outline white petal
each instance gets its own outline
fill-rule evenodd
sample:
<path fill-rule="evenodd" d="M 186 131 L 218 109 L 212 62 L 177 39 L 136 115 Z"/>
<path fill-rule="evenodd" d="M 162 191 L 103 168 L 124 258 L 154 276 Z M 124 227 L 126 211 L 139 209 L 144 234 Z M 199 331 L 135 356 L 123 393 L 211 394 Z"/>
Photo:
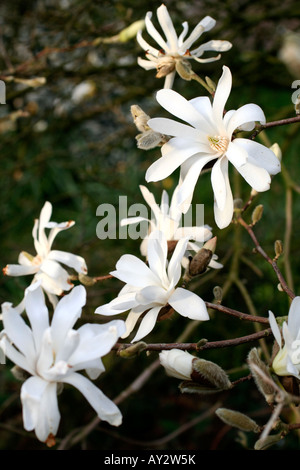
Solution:
<path fill-rule="evenodd" d="M 198 155 L 199 150 L 199 146 L 197 142 L 193 142 L 180 138 L 175 137 L 171 139 L 168 143 L 164 144 L 162 148 L 162 154 L 163 156 L 153 163 L 148 169 L 145 177 L 147 182 L 155 181 L 159 181 L 167 177 L 188 159 L 194 155 Z"/>
<path fill-rule="evenodd" d="M 223 114 L 225 106 L 231 90 L 232 82 L 232 78 L 231 73 L 229 68 L 223 65 L 223 72 L 221 77 L 219 80 L 215 93 L 212 106 L 217 125 L 221 128 L 223 120 Z"/>
<path fill-rule="evenodd" d="M 275 317 L 273 313 L 274 312 L 269 311 L 269 321 L 272 332 L 281 350 L 282 344 L 281 333 Z"/>
<path fill-rule="evenodd" d="M 211 229 L 204 226 L 200 227 L 181 227 L 177 229 L 174 235 L 174 240 L 179 239 L 187 237 L 191 240 L 194 240 L 200 242 L 204 242 L 208 240 L 208 239 L 212 237 L 212 234 Z"/>
<path fill-rule="evenodd" d="M 232 45 L 229 41 L 223 40 L 212 40 L 207 42 L 200 45 L 199 47 L 195 49 L 190 51 L 191 55 L 195 55 L 195 56 L 199 57 L 206 51 L 213 51 L 222 52 L 227 51 L 231 49 Z"/>
<path fill-rule="evenodd" d="M 120 280 L 133 286 L 140 287 L 144 287 L 147 285 L 159 285 L 160 281 L 144 262 L 138 258 L 132 255 L 128 254 L 122 255 L 116 265 L 116 271 L 111 272 L 112 275 Z"/>
<path fill-rule="evenodd" d="M 267 170 L 261 167 L 255 165 L 251 163 L 246 163 L 246 164 L 238 168 L 237 169 L 250 186 L 257 191 L 260 192 L 266 191 L 270 188 L 271 178 Z"/>
<path fill-rule="evenodd" d="M 176 286 L 181 276 L 181 262 L 187 247 L 188 242 L 188 238 L 184 238 L 184 239 L 179 240 L 176 246 L 169 263 L 168 270 L 168 275 L 171 282 L 172 287 Z"/>
<path fill-rule="evenodd" d="M 167 241 L 163 233 L 157 230 L 151 233 L 148 240 L 147 252 L 149 267 L 156 277 L 160 279 L 163 284 L 168 282 L 166 275 L 166 266 L 167 254 L 168 250 Z"/>
<path fill-rule="evenodd" d="M 100 306 L 95 310 L 95 313 L 106 316 L 116 315 L 120 313 L 124 312 L 130 309 L 138 304 L 136 300 L 136 292 L 132 293 L 128 293 L 120 295 L 107 304 Z"/>
<path fill-rule="evenodd" d="M 60 420 L 60 415 L 57 404 L 56 383 L 49 383 L 37 377 L 31 377 L 24 383 L 21 389 L 21 397 L 23 409 L 23 414 L 24 428 L 29 431 L 34 430 L 38 439 L 43 442 L 45 442 L 50 434 L 56 435 Z"/>
<path fill-rule="evenodd" d="M 54 346 L 57 352 L 63 343 L 65 337 L 67 333 L 74 325 L 77 320 L 81 315 L 82 308 L 85 304 L 86 300 L 86 291 L 83 286 L 79 285 L 74 287 L 71 292 L 62 298 L 59 302 L 54 312 L 51 324 L 51 329 Z"/>
<path fill-rule="evenodd" d="M 261 144 L 257 142 L 247 139 L 242 138 L 238 138 L 233 141 L 239 144 L 238 145 L 244 148 L 248 153 L 248 162 L 260 167 L 264 168 L 272 175 L 276 175 L 281 169 L 281 165 L 279 160 L 276 156 L 273 151 Z"/>
<path fill-rule="evenodd" d="M 300 332 L 300 297 L 296 296 L 291 303 L 288 315 L 288 326 L 290 331 L 292 332 L 294 337 L 298 339 Z"/>
<path fill-rule="evenodd" d="M 136 37 L 137 41 L 142 48 L 143 49 L 155 57 L 158 57 L 159 53 L 159 51 L 155 48 L 148 44 L 150 43 L 146 42 L 142 36 L 141 31 L 139 31 Z"/>
<path fill-rule="evenodd" d="M 148 305 L 154 303 L 162 305 L 166 305 L 168 298 L 167 291 L 161 287 L 159 286 L 149 286 L 144 288 L 137 294 L 136 298 L 139 304 L 147 306 Z"/>
<path fill-rule="evenodd" d="M 234 112 L 230 118 L 226 127 L 228 135 L 231 136 L 234 131 L 245 124 L 253 122 L 259 122 L 263 124 L 267 121 L 262 110 L 258 105 L 250 103 L 243 106 Z"/>
<path fill-rule="evenodd" d="M 164 39 L 163 39 L 161 35 L 154 26 L 151 20 L 152 14 L 151 12 L 147 12 L 145 19 L 145 23 L 146 29 L 149 34 L 159 45 L 164 51 L 168 52 L 169 50 L 168 46 Z"/>
<path fill-rule="evenodd" d="M 156 69 L 157 65 L 158 64 L 154 61 L 153 61 L 146 59 L 138 58 L 137 61 L 140 66 L 146 70 L 149 70 Z"/>
<path fill-rule="evenodd" d="M 37 351 L 39 351 L 41 346 L 41 342 L 44 332 L 49 326 L 49 315 L 48 310 L 46 306 L 45 299 L 43 292 L 41 288 L 38 284 L 36 284 L 27 288 L 25 296 L 25 307 L 31 326 L 35 344 Z"/>
<path fill-rule="evenodd" d="M 86 274 L 87 272 L 87 268 L 85 260 L 80 256 L 70 253 L 62 251 L 56 250 L 51 250 L 48 256 L 49 261 L 50 260 L 54 260 L 64 264 L 74 269 L 76 272 Z"/>
<path fill-rule="evenodd" d="M 177 288 L 174 292 L 169 299 L 169 304 L 181 315 L 185 317 L 196 320 L 204 321 L 209 320 L 208 312 L 204 301 L 198 296 L 194 293 L 188 290 L 181 288 Z"/>
<path fill-rule="evenodd" d="M 227 190 L 226 181 L 228 177 L 228 164 L 226 164 L 225 157 L 219 158 L 213 166 L 211 173 L 211 181 L 215 199 L 216 204 L 220 211 L 224 211 L 223 210 L 226 204 Z"/>
<path fill-rule="evenodd" d="M 168 118 L 151 118 L 147 123 L 154 131 L 171 136 L 179 137 L 197 142 L 199 146 L 199 151 L 205 151 L 207 147 L 205 144 L 202 144 L 203 140 L 206 139 L 207 134 L 198 129 L 182 123 L 173 120 Z"/>
<path fill-rule="evenodd" d="M 26 358 L 29 364 L 33 364 L 36 357 L 36 353 L 33 335 L 31 330 L 17 311 L 12 308 L 7 309 L 3 309 L 2 317 L 4 328 L 6 334 L 10 340 Z"/>
<path fill-rule="evenodd" d="M 217 226 L 222 229 L 228 226 L 232 220 L 233 212 L 233 200 L 228 174 L 228 161 L 226 157 L 222 157 L 222 165 L 224 169 L 223 176 L 224 174 L 226 188 L 225 201 L 225 205 L 221 211 L 216 202 L 214 204 L 214 215 Z"/>
<path fill-rule="evenodd" d="M 114 320 L 104 324 L 85 324 L 77 330 L 80 340 L 78 347 L 68 359 L 68 364 L 74 367 L 78 370 L 78 364 L 84 363 L 104 356 L 109 353 L 116 342 L 125 332 L 125 324 L 123 320 Z"/>
<path fill-rule="evenodd" d="M 35 373 L 35 357 L 26 357 L 21 353 L 14 347 L 9 339 L 5 336 L 3 336 L 0 341 L 0 345 L 1 349 L 5 356 L 22 369 L 26 371 L 32 375 Z"/>
<path fill-rule="evenodd" d="M 167 43 L 171 51 L 176 52 L 177 52 L 178 48 L 178 40 L 176 32 L 171 18 L 165 5 L 163 3 L 157 10 L 157 17 L 161 27 L 164 32 L 167 39 Z"/>
<path fill-rule="evenodd" d="M 76 388 L 81 392 L 93 408 L 97 414 L 99 418 L 105 421 L 114 426 L 119 426 L 122 422 L 122 416 L 120 411 L 118 407 L 109 398 L 104 395 L 102 391 L 95 386 L 90 380 L 83 376 L 76 373 L 74 373 L 64 379 L 64 382 L 74 386 Z"/>
<path fill-rule="evenodd" d="M 156 98 L 159 104 L 172 114 L 182 120 L 185 121 L 194 127 L 204 132 L 208 132 L 206 121 L 200 112 L 195 109 L 192 104 L 181 95 L 173 90 L 159 90 L 156 95 Z"/>
<path fill-rule="evenodd" d="M 134 342 L 139 341 L 150 333 L 154 327 L 156 323 L 157 317 L 161 308 L 161 306 L 157 306 L 159 307 L 154 307 L 147 312 L 145 316 L 142 320 L 138 330 L 135 336 L 131 342 Z"/>
<path fill-rule="evenodd" d="M 17 276 L 30 275 L 34 274 L 38 271 L 39 267 L 37 266 L 29 265 L 31 266 L 16 264 L 8 264 L 3 270 L 4 274 L 10 276 Z"/>
<path fill-rule="evenodd" d="M 247 162 L 248 152 L 241 146 L 235 141 L 239 139 L 236 139 L 232 142 L 230 142 L 226 151 L 226 156 L 231 163 L 238 169 L 239 167 L 243 165 Z"/>

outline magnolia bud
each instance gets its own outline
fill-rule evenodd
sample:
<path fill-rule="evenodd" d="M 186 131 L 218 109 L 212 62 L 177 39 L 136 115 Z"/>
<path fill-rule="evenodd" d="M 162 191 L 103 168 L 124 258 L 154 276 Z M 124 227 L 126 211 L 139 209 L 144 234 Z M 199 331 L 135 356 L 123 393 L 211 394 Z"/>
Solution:
<path fill-rule="evenodd" d="M 283 244 L 281 240 L 276 240 L 274 246 L 275 256 L 276 254 L 276 259 L 277 259 L 282 255 L 284 250 L 283 249 Z"/>
<path fill-rule="evenodd" d="M 275 154 L 279 161 L 283 160 L 282 159 L 282 152 L 278 144 L 279 143 L 275 143 L 270 147 L 269 147 L 273 152 Z"/>
<path fill-rule="evenodd" d="M 262 439 L 257 440 L 254 446 L 254 450 L 265 450 L 267 449 L 281 440 L 283 437 L 281 433 L 279 433 L 275 435 L 270 435 Z"/>
<path fill-rule="evenodd" d="M 207 386 L 216 390 L 227 390 L 231 388 L 231 383 L 225 371 L 218 365 L 213 362 L 204 359 L 194 358 L 192 366 L 193 370 L 191 376 L 193 382 L 197 382 L 204 386 Z"/>
<path fill-rule="evenodd" d="M 216 412 L 217 416 L 225 423 L 233 427 L 235 427 L 243 431 L 249 432 L 253 432 L 257 433 L 261 431 L 260 426 L 253 420 L 246 415 L 240 412 L 235 411 L 224 408 L 219 408 Z"/>
<path fill-rule="evenodd" d="M 261 205 L 256 206 L 252 213 L 252 224 L 255 225 L 261 218 L 263 214 L 263 205 L 259 204 Z"/>
<path fill-rule="evenodd" d="M 97 282 L 94 278 L 81 273 L 78 274 L 78 279 L 81 283 L 82 284 L 88 287 L 93 285 Z"/>
<path fill-rule="evenodd" d="M 205 272 L 211 260 L 215 250 L 216 246 L 217 237 L 213 237 L 213 238 L 207 241 L 191 260 L 188 269 L 188 275 L 192 277 L 196 276 Z"/>
<path fill-rule="evenodd" d="M 146 349 L 147 345 L 145 342 L 140 341 L 140 342 L 135 343 L 132 345 L 123 349 L 119 349 L 118 353 L 119 355 L 120 356 L 124 358 L 130 358 L 134 357 Z"/>
<path fill-rule="evenodd" d="M 14 377 L 18 380 L 23 382 L 24 381 L 31 375 L 26 371 L 18 366 L 13 366 L 15 367 L 12 367 L 11 371 Z"/>
<path fill-rule="evenodd" d="M 186 351 L 183 351 L 175 348 L 169 351 L 163 350 L 159 355 L 161 365 L 165 368 L 167 375 L 183 380 L 191 380 L 192 368 L 193 361 L 195 357 Z"/>
<path fill-rule="evenodd" d="M 134 122 L 134 123 L 139 131 L 142 132 L 149 130 L 149 125 L 148 127 L 147 123 L 150 119 L 150 115 L 149 117 L 138 105 L 132 105 L 130 109 Z"/>
<path fill-rule="evenodd" d="M 247 361 L 254 380 L 258 389 L 262 394 L 265 398 L 268 404 L 274 403 L 275 390 L 272 385 L 273 381 L 268 367 L 259 357 L 258 352 L 256 348 L 252 348 L 249 353 Z M 260 375 L 259 371 L 263 372 Z M 257 367 L 259 370 L 258 372 Z"/>
<path fill-rule="evenodd" d="M 145 21 L 143 20 L 139 20 L 132 23 L 132 24 L 125 28 L 119 33 L 118 38 L 120 42 L 126 42 L 132 38 L 134 38 L 139 31 L 143 29 L 145 25 Z"/>
<path fill-rule="evenodd" d="M 209 87 L 212 91 L 213 92 L 215 92 L 216 88 L 216 85 L 214 81 L 210 79 L 211 78 L 207 76 L 206 75 L 205 80 Z"/>
<path fill-rule="evenodd" d="M 217 303 L 220 304 L 222 301 L 223 295 L 223 291 L 221 287 L 219 286 L 215 286 L 213 289 L 214 298 Z"/>
<path fill-rule="evenodd" d="M 180 59 L 181 60 L 176 60 L 176 70 L 180 77 L 185 80 L 190 81 L 192 78 L 194 74 L 194 73 L 190 64 L 188 61 Z"/>

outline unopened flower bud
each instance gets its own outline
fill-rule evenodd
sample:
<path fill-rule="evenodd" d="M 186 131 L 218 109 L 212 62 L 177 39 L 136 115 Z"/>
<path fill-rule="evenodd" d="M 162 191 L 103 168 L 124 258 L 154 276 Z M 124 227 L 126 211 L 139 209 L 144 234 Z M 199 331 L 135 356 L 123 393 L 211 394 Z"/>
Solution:
<path fill-rule="evenodd" d="M 211 77 L 206 76 L 205 79 L 206 82 L 209 87 L 212 91 L 213 92 L 215 92 L 216 88 L 216 85 L 214 81 L 209 78 Z"/>
<path fill-rule="evenodd" d="M 191 380 L 192 368 L 192 364 L 195 357 L 186 351 L 183 351 L 176 348 L 168 351 L 164 350 L 159 355 L 160 363 L 165 369 L 167 375 L 183 380 Z"/>
<path fill-rule="evenodd" d="M 137 143 L 137 147 L 142 150 L 149 150 L 162 145 L 163 143 L 167 141 L 166 137 L 159 133 L 154 131 L 150 129 L 136 136 Z"/>
<path fill-rule="evenodd" d="M 233 427 L 235 427 L 243 431 L 249 432 L 253 432 L 257 433 L 261 431 L 260 426 L 256 422 L 246 415 L 240 412 L 239 412 L 224 408 L 219 408 L 216 412 L 217 416 L 225 423 Z"/>
<path fill-rule="evenodd" d="M 261 218 L 263 214 L 263 204 L 262 206 L 261 204 L 256 206 L 252 213 L 252 225 L 255 225 Z"/>
<path fill-rule="evenodd" d="M 283 434 L 279 433 L 275 435 L 269 435 L 264 438 L 257 440 L 254 446 L 254 450 L 265 450 L 277 443 L 283 438 Z"/>
<path fill-rule="evenodd" d="M 220 304 L 222 301 L 223 295 L 223 291 L 221 287 L 219 286 L 215 286 L 213 289 L 214 298 L 217 303 Z"/>
<path fill-rule="evenodd" d="M 78 278 L 79 282 L 84 285 L 88 287 L 88 286 L 92 286 L 97 282 L 94 278 L 81 273 L 78 274 Z"/>
<path fill-rule="evenodd" d="M 281 240 L 276 240 L 274 246 L 275 256 L 276 254 L 276 259 L 277 259 L 282 255 L 284 250 L 283 249 L 283 244 Z"/>
<path fill-rule="evenodd" d="M 279 145 L 277 144 L 279 143 L 275 143 L 270 147 L 269 147 L 273 152 L 275 154 L 279 161 L 283 160 L 282 159 L 282 152 Z"/>
<path fill-rule="evenodd" d="M 217 237 L 213 237 L 213 238 L 207 241 L 191 260 L 188 269 L 188 276 L 192 277 L 196 276 L 205 272 L 211 260 L 215 250 L 216 246 Z"/>
<path fill-rule="evenodd" d="M 192 380 L 203 385 L 216 390 L 227 390 L 231 388 L 231 383 L 225 371 L 218 365 L 213 362 L 206 360 L 198 358 L 194 358 L 192 366 L 193 370 L 191 376 Z"/>
<path fill-rule="evenodd" d="M 132 345 L 123 349 L 120 349 L 118 352 L 119 356 L 123 357 L 124 358 L 132 358 L 136 356 L 140 353 L 146 349 L 147 345 L 145 342 L 141 341 L 136 343 L 135 343 Z"/>
<path fill-rule="evenodd" d="M 190 81 L 192 78 L 194 74 L 194 73 L 190 64 L 190 63 L 185 60 L 179 59 L 181 60 L 176 60 L 176 70 L 180 77 L 185 80 Z"/>
<path fill-rule="evenodd" d="M 156 79 L 157 78 L 161 78 L 166 76 L 175 70 L 175 60 L 173 57 L 169 56 L 162 56 L 158 61 L 156 69 L 157 69 Z"/>
<path fill-rule="evenodd" d="M 150 129 L 147 123 L 150 119 L 150 116 L 145 113 L 138 105 L 132 105 L 130 109 L 131 111 L 132 117 L 137 128 L 140 132 L 144 132 Z"/>
<path fill-rule="evenodd" d="M 12 373 L 15 378 L 16 379 L 22 382 L 26 380 L 30 375 L 29 373 L 20 367 L 18 366 L 13 366 L 11 370 Z"/>
<path fill-rule="evenodd" d="M 118 38 L 120 42 L 126 42 L 135 37 L 138 32 L 144 28 L 145 22 L 144 20 L 139 20 L 134 22 L 119 33 Z"/>
<path fill-rule="evenodd" d="M 274 402 L 275 393 L 275 389 L 272 385 L 273 381 L 268 367 L 260 358 L 258 352 L 256 348 L 252 348 L 249 353 L 247 361 L 254 380 L 258 389 L 262 394 L 265 398 L 268 404 L 270 404 Z"/>

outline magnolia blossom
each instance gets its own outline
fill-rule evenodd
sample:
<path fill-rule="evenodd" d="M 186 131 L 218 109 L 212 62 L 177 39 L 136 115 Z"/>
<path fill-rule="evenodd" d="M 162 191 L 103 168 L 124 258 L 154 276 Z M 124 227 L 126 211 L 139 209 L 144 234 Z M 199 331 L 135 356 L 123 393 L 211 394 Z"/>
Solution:
<path fill-rule="evenodd" d="M 144 198 L 151 210 L 151 218 L 139 217 L 133 217 L 121 220 L 121 226 L 140 223 L 147 221 L 149 234 L 158 230 L 163 232 L 167 241 L 175 241 L 185 237 L 188 237 L 195 241 L 202 242 L 206 241 L 212 237 L 211 229 L 208 225 L 198 226 L 181 226 L 181 222 L 189 218 L 182 213 L 186 213 L 190 205 L 185 208 L 180 207 L 177 202 L 178 186 L 174 191 L 170 202 L 167 192 L 163 189 L 160 206 L 157 204 L 154 195 L 145 186 L 140 185 L 141 192 Z M 147 250 L 148 236 L 144 238 L 144 239 L 141 245 L 141 252 L 145 257 L 147 254 Z"/>
<path fill-rule="evenodd" d="M 157 78 L 166 77 L 164 88 L 170 88 L 172 87 L 176 71 L 176 62 L 188 59 L 193 59 L 199 62 L 211 62 L 220 59 L 220 54 L 214 57 L 204 59 L 200 58 L 205 51 L 215 51 L 220 52 L 229 50 L 232 46 L 230 42 L 223 40 L 211 40 L 191 50 L 191 46 L 198 40 L 202 33 L 210 30 L 215 26 L 216 22 L 213 18 L 207 16 L 199 22 L 188 37 L 186 37 L 188 32 L 188 22 L 182 23 L 183 29 L 181 33 L 178 37 L 172 21 L 165 5 L 161 5 L 157 10 L 157 17 L 162 30 L 165 36 L 165 40 L 157 30 L 151 20 L 152 12 L 147 13 L 145 19 L 145 24 L 147 32 L 157 43 L 159 47 L 158 49 L 150 45 L 142 36 L 141 30 L 137 35 L 137 40 L 139 44 L 146 52 L 146 59 L 138 58 L 138 64 L 146 70 L 157 69 Z"/>
<path fill-rule="evenodd" d="M 4 329 L 1 333 L 0 346 L 8 358 L 31 376 L 21 386 L 21 397 L 24 428 L 28 431 L 34 430 L 39 441 L 45 442 L 57 433 L 60 420 L 57 398 L 58 386 L 63 383 L 72 385 L 82 393 L 101 419 L 107 421 L 112 425 L 117 426 L 121 424 L 122 416 L 117 406 L 109 399 L 87 377 L 77 372 L 84 369 L 91 379 L 95 379 L 105 370 L 102 362 L 101 357 L 107 354 L 125 329 L 124 322 L 120 320 L 115 320 L 103 325 L 95 324 L 85 324 L 76 330 L 73 327 L 81 312 L 86 300 L 86 292 L 84 286 L 77 286 L 57 303 L 50 325 L 48 310 L 45 303 L 44 295 L 39 283 L 35 283 L 26 290 L 25 305 L 30 327 L 16 310 L 8 303 L 3 304 L 2 308 Z"/>
<path fill-rule="evenodd" d="M 167 259 L 168 250 L 167 241 L 162 232 L 157 231 L 150 234 L 147 249 L 148 265 L 138 258 L 130 254 L 122 255 L 116 265 L 116 270 L 110 273 L 115 277 L 126 283 L 117 297 L 109 303 L 97 308 L 95 312 L 102 315 L 116 315 L 130 310 L 126 320 L 126 331 L 123 337 L 129 336 L 141 316 L 145 313 L 133 341 L 138 341 L 150 333 L 154 327 L 159 313 L 162 307 L 169 305 L 182 316 L 197 320 L 208 320 L 209 318 L 205 303 L 202 299 L 193 292 L 177 286 L 181 276 L 181 261 L 187 247 L 188 238 L 179 239 L 169 263 Z"/>
<path fill-rule="evenodd" d="M 173 136 L 170 140 L 162 146 L 162 156 L 149 167 L 146 173 L 147 182 L 163 180 L 179 167 L 181 168 L 180 179 L 181 183 L 178 193 L 178 201 L 180 205 L 191 198 L 199 176 L 204 166 L 210 162 L 214 162 L 211 173 L 211 181 L 214 194 L 214 211 L 216 223 L 220 229 L 230 225 L 233 213 L 233 198 L 230 186 L 228 171 L 228 162 L 232 163 L 237 170 L 252 188 L 258 192 L 266 191 L 270 188 L 271 176 L 279 172 L 281 167 L 280 162 L 272 150 L 257 142 L 244 138 L 234 137 L 235 130 L 252 130 L 255 126 L 255 121 L 262 123 L 266 122 L 262 109 L 256 104 L 247 104 L 236 110 L 227 111 L 224 116 L 224 107 L 231 91 L 232 79 L 231 73 L 228 67 L 224 66 L 222 75 L 218 83 L 212 104 L 208 97 L 199 97 L 188 101 L 179 94 L 172 90 L 160 90 L 157 94 L 157 100 L 166 110 L 188 123 L 188 125 L 166 118 L 156 118 L 148 120 L 148 125 L 154 130 Z"/>
<path fill-rule="evenodd" d="M 165 350 L 161 351 L 159 355 L 159 359 L 161 364 L 165 369 L 167 375 L 183 380 L 191 380 L 191 375 L 193 371 L 193 362 L 196 357 L 185 351 L 175 348 L 169 351 Z"/>
<path fill-rule="evenodd" d="M 81 257 L 64 251 L 52 250 L 52 244 L 57 234 L 61 231 L 71 227 L 76 223 L 73 221 L 58 223 L 51 221 L 52 207 L 51 203 L 47 201 L 42 208 L 39 219 L 35 220 L 32 233 L 36 255 L 32 255 L 23 251 L 19 255 L 18 260 L 19 264 L 9 264 L 3 270 L 4 274 L 12 276 L 34 275 L 32 282 L 40 281 L 42 287 L 47 294 L 53 305 L 55 306 L 57 302 L 57 296 L 61 295 L 64 291 L 69 291 L 73 286 L 70 280 L 70 274 L 60 265 L 63 264 L 73 269 L 78 273 L 87 274 L 87 268 L 85 260 Z M 46 234 L 45 229 L 50 229 L 48 236 Z"/>
<path fill-rule="evenodd" d="M 280 376 L 292 375 L 299 379 L 300 379 L 300 297 L 295 297 L 291 304 L 288 315 L 288 320 L 283 322 L 282 327 L 282 335 L 274 315 L 270 310 L 269 313 L 269 321 L 273 334 L 280 349 L 273 361 L 272 367 L 275 373 Z"/>

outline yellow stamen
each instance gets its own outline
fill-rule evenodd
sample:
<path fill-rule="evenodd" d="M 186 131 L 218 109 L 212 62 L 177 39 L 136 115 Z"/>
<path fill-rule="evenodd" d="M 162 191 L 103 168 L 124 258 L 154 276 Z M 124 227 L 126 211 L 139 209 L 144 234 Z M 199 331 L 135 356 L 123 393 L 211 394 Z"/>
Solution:
<path fill-rule="evenodd" d="M 217 152 L 220 153 L 224 154 L 227 149 L 229 142 L 228 138 L 223 136 L 209 136 L 208 139 L 210 147 Z"/>

